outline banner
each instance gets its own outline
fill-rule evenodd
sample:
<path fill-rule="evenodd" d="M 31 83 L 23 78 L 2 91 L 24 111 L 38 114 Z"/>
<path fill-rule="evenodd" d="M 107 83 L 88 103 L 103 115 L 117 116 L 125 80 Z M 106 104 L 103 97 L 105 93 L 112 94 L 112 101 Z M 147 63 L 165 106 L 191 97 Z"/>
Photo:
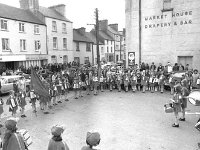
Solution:
<path fill-rule="evenodd" d="M 46 89 L 44 85 L 38 75 L 35 70 L 31 67 L 31 88 L 34 89 L 35 93 L 39 95 L 40 96 L 47 98 L 51 97 L 50 96 L 48 90 L 49 89 Z"/>
<path fill-rule="evenodd" d="M 128 65 L 130 66 L 134 66 L 135 64 L 135 52 L 128 52 Z"/>

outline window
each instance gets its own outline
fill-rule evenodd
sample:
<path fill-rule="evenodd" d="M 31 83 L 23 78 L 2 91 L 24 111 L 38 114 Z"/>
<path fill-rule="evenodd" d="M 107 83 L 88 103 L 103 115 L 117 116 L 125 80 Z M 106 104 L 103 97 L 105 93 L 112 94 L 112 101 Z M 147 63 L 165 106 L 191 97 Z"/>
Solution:
<path fill-rule="evenodd" d="M 1 20 L 1 30 L 8 30 L 8 25 L 7 22 L 8 24 L 7 20 Z"/>
<path fill-rule="evenodd" d="M 57 57 L 54 55 L 51 56 L 51 61 L 53 64 L 57 63 Z"/>
<path fill-rule="evenodd" d="M 63 62 L 64 64 L 68 63 L 68 57 L 69 56 L 65 55 L 63 57 Z"/>
<path fill-rule="evenodd" d="M 101 54 L 104 55 L 104 49 L 105 48 L 101 47 Z"/>
<path fill-rule="evenodd" d="M 2 38 L 2 50 L 5 51 L 10 51 L 9 41 L 10 40 L 6 38 Z"/>
<path fill-rule="evenodd" d="M 89 63 L 89 57 L 85 57 L 84 62 L 85 64 Z"/>
<path fill-rule="evenodd" d="M 79 46 L 79 42 L 76 42 L 76 51 L 80 51 Z"/>
<path fill-rule="evenodd" d="M 116 50 L 119 50 L 119 45 L 116 45 Z"/>
<path fill-rule="evenodd" d="M 163 11 L 171 11 L 172 10 L 171 5 L 171 0 L 163 0 Z"/>
<path fill-rule="evenodd" d="M 57 26 L 56 21 L 52 21 L 52 31 L 57 32 Z"/>
<path fill-rule="evenodd" d="M 58 40 L 57 42 L 57 37 L 53 37 L 53 49 L 57 49 L 58 47 L 58 42 L 57 44 Z"/>
<path fill-rule="evenodd" d="M 109 47 L 107 45 L 107 53 L 109 53 Z"/>
<path fill-rule="evenodd" d="M 63 33 L 67 33 L 66 24 L 67 23 L 62 23 L 62 31 Z"/>
<path fill-rule="evenodd" d="M 40 25 L 34 25 L 34 32 L 35 34 L 39 34 L 40 33 L 39 26 Z"/>
<path fill-rule="evenodd" d="M 25 32 L 24 23 L 19 23 L 19 32 Z"/>
<path fill-rule="evenodd" d="M 30 8 L 33 8 L 33 0 L 29 0 L 29 4 Z"/>
<path fill-rule="evenodd" d="M 113 47 L 111 47 L 111 54 L 113 51 Z"/>
<path fill-rule="evenodd" d="M 67 49 L 67 38 L 63 38 L 63 49 Z"/>
<path fill-rule="evenodd" d="M 90 53 L 91 49 L 90 43 L 86 43 L 86 51 L 89 51 Z"/>
<path fill-rule="evenodd" d="M 22 39 L 20 39 L 20 50 L 22 51 L 26 51 L 26 40 Z"/>
<path fill-rule="evenodd" d="M 39 51 L 41 47 L 41 44 L 39 40 L 38 40 L 36 41 L 35 42 L 35 51 Z"/>

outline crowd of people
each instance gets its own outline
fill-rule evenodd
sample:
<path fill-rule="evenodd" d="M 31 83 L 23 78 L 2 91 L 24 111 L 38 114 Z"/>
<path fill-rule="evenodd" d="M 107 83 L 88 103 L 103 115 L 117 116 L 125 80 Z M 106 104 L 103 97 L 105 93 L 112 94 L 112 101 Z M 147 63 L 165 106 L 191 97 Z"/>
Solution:
<path fill-rule="evenodd" d="M 80 67 L 76 64 L 75 67 L 69 66 L 65 68 L 55 69 L 57 67 L 51 65 L 44 67 L 48 69 L 54 73 L 44 77 L 42 75 L 38 74 L 43 84 L 49 93 L 49 98 L 44 97 L 35 92 L 34 88 L 31 88 L 29 92 L 27 92 L 23 76 L 19 81 L 16 81 L 13 85 L 13 90 L 10 95 L 6 103 L 9 107 L 9 111 L 11 112 L 13 117 L 16 117 L 16 113 L 19 106 L 21 111 L 21 116 L 22 118 L 26 117 L 24 109 L 27 104 L 25 98 L 28 97 L 30 98 L 30 102 L 34 113 L 36 114 L 37 110 L 36 103 L 39 100 L 40 108 L 44 113 L 44 114 L 48 114 L 49 110 L 59 104 L 65 101 L 69 101 L 68 98 L 69 92 L 74 92 L 74 98 L 77 99 L 83 97 L 83 92 L 88 95 L 92 94 L 96 95 L 100 94 L 100 92 L 117 90 L 119 92 L 123 91 L 127 92 L 132 91 L 133 93 L 140 92 L 144 93 L 148 91 L 152 93 L 157 92 L 164 93 L 164 87 L 167 83 L 171 89 L 171 93 L 173 96 L 171 100 L 172 101 L 171 105 L 173 106 L 175 118 L 175 123 L 171 126 L 175 127 L 179 127 L 179 121 L 185 121 L 185 109 L 187 106 L 187 97 L 192 89 L 200 89 L 200 76 L 198 70 L 196 69 L 193 70 L 189 65 L 184 66 L 176 64 L 172 66 L 169 61 L 164 67 L 161 63 L 157 66 L 153 63 L 150 65 L 144 63 L 130 67 L 127 69 L 117 66 L 111 66 L 99 69 L 95 67 Z M 64 130 L 60 127 L 54 127 L 52 130 L 53 137 L 49 144 L 55 146 L 55 141 L 62 141 L 63 138 L 55 136 L 53 131 L 55 130 L 60 132 L 60 135 Z M 174 73 L 178 71 L 184 72 L 180 79 L 174 78 Z M 90 148 L 86 147 L 81 150 L 91 150 L 93 145 L 87 140 L 86 141 Z M 182 111 L 182 116 L 183 117 L 179 118 L 178 113 Z M 49 150 L 53 150 L 53 146 L 49 146 Z M 62 143 L 63 146 L 67 147 L 66 143 Z M 35 67 L 35 70 L 39 70 L 39 68 Z M 89 137 L 91 137 L 90 132 Z"/>

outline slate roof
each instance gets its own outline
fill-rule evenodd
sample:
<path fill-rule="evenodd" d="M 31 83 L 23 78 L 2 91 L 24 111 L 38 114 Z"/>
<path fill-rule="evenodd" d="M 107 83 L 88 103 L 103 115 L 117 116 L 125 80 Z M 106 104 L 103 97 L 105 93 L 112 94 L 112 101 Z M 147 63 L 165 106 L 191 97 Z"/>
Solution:
<path fill-rule="evenodd" d="M 112 27 L 108 26 L 108 30 L 113 34 L 120 35 L 120 33 L 114 29 Z"/>
<path fill-rule="evenodd" d="M 96 36 L 93 34 L 89 32 L 86 32 L 86 36 L 95 44 L 97 44 L 96 41 Z M 99 43 L 100 45 L 104 45 L 103 44 L 100 40 Z"/>
<path fill-rule="evenodd" d="M 107 40 L 114 41 L 114 40 L 109 34 L 104 31 L 100 30 L 99 33 L 100 39 L 105 39 L 102 41 Z"/>
<path fill-rule="evenodd" d="M 14 20 L 26 22 L 37 24 L 44 25 L 46 24 L 44 23 L 35 16 L 34 15 L 33 13 L 28 10 L 26 10 L 10 6 L 3 4 L 0 3 L 0 18 L 2 18 Z"/>
<path fill-rule="evenodd" d="M 72 22 L 64 16 L 62 15 L 58 12 L 50 8 L 42 7 L 40 5 L 39 10 L 44 16 L 49 17 L 54 19 L 63 20 L 61 21 Z"/>
<path fill-rule="evenodd" d="M 82 42 L 86 42 L 93 43 L 93 41 L 91 40 L 85 35 L 80 34 L 76 29 L 73 29 L 73 40 L 75 41 Z"/>

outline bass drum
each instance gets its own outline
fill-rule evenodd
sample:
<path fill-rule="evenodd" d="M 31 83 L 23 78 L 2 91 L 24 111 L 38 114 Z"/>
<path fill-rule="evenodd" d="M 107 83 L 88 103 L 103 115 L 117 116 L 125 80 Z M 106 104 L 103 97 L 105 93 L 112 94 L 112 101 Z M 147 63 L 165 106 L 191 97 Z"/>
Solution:
<path fill-rule="evenodd" d="M 200 106 L 200 90 L 196 91 L 192 91 L 189 95 L 188 98 L 189 102 L 195 106 Z"/>

